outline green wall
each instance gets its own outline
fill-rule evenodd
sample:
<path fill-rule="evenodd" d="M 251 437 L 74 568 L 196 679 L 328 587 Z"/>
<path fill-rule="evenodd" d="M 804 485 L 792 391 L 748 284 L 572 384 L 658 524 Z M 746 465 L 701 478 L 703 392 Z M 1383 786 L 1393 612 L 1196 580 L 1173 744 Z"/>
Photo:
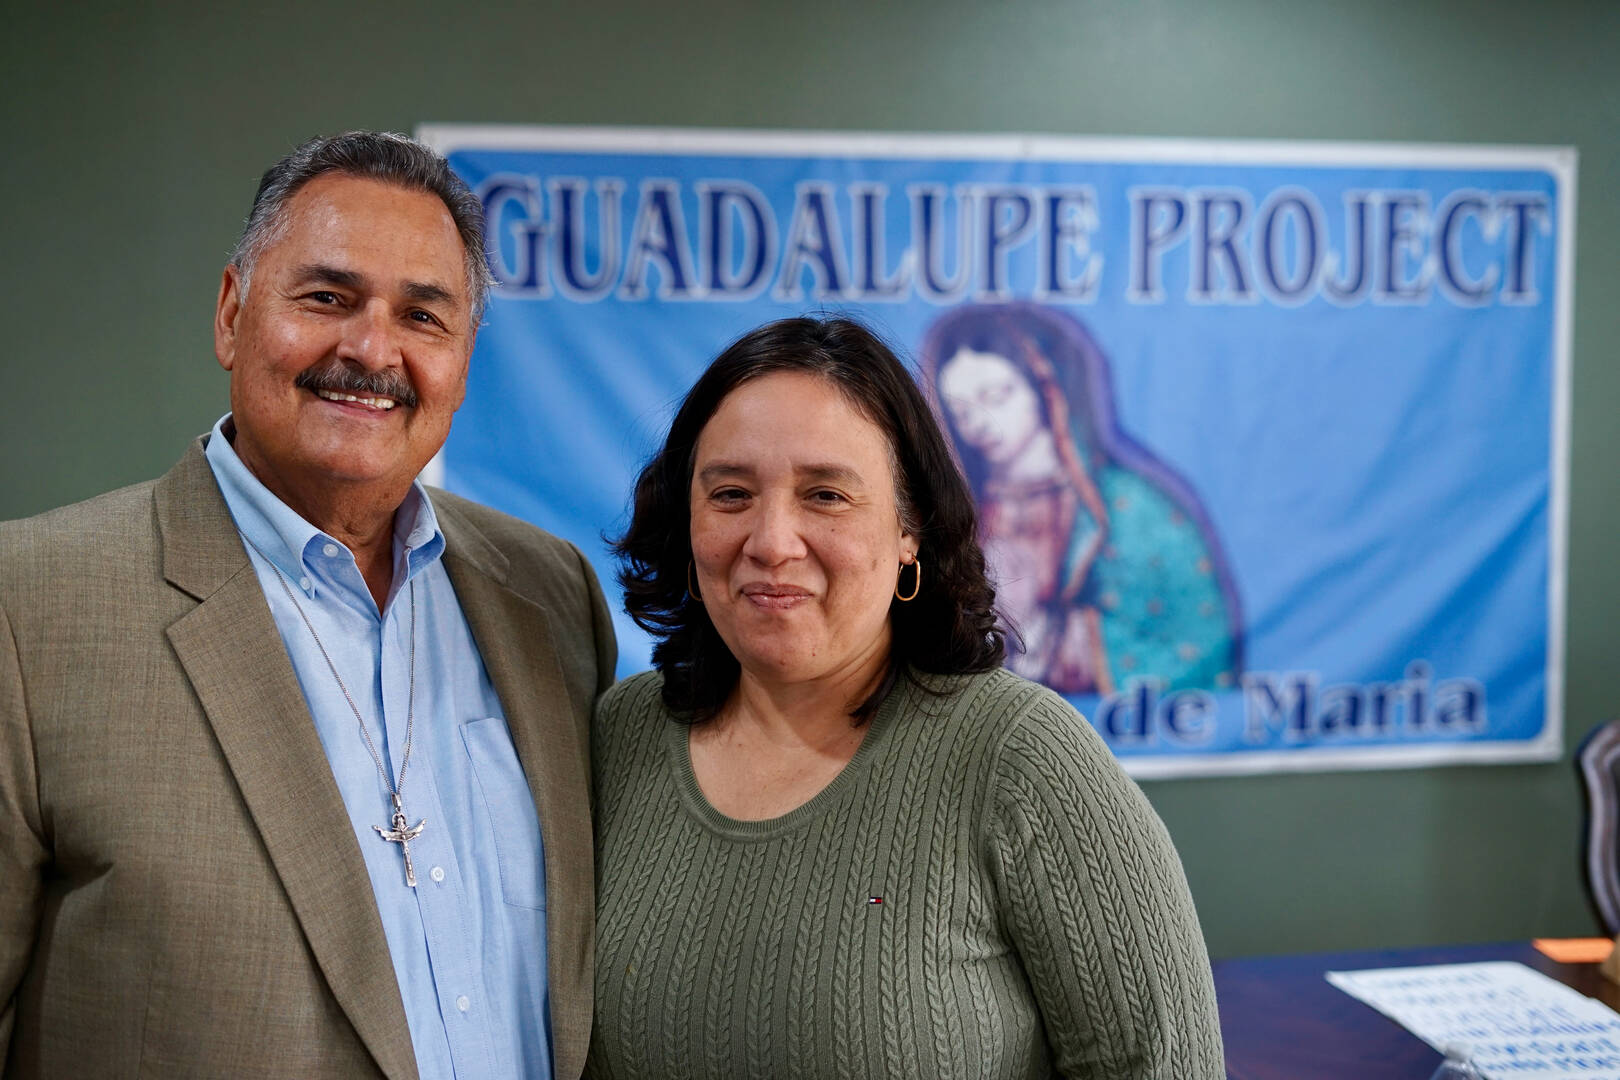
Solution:
<path fill-rule="evenodd" d="M 4 290 L 10 304 L 0 356 L 0 518 L 20 516 L 158 474 L 226 408 L 226 379 L 211 358 L 210 321 L 221 267 L 263 167 L 307 135 L 358 126 L 409 130 L 422 120 L 1558 144 L 1580 149 L 1568 634 L 1567 742 L 1620 711 L 1620 568 L 1615 463 L 1620 460 L 1620 369 L 1612 360 L 1620 329 L 1620 217 L 1620 5 L 1605 3 L 1264 3 L 1257 0 L 1144 0 L 1138 3 L 893 2 L 537 4 L 488 16 L 443 14 L 454 6 L 402 0 L 373 7 L 292 2 L 267 5 L 7 5 L 1 48 Z M 1588 933 L 1595 929 L 1581 891 L 1577 847 L 1581 808 L 1569 761 L 1550 765 L 1154 782 L 1146 788 L 1176 837 L 1215 955 Z"/>

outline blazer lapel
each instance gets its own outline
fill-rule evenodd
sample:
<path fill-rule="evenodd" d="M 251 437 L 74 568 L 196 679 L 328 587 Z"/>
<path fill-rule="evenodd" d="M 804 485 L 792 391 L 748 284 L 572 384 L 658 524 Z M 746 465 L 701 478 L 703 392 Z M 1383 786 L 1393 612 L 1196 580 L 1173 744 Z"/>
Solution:
<path fill-rule="evenodd" d="M 168 628 L 168 637 L 196 692 L 320 968 L 336 1000 L 385 1074 L 395 1080 L 414 1080 L 417 1074 L 409 1030 L 381 922 L 354 831 L 263 594 L 198 441 L 156 488 L 155 501 L 167 581 L 199 600 L 199 605 Z"/>
<path fill-rule="evenodd" d="M 593 857 L 587 789 L 581 777 L 587 753 L 570 715 L 569 695 L 557 657 L 551 621 L 542 607 L 506 586 L 508 560 L 468 522 L 436 507 L 446 539 L 445 566 L 506 716 L 514 747 L 523 766 L 539 819 L 544 853 L 554 1073 L 559 1077 L 578 1076 L 588 1047 L 558 1020 L 559 988 L 591 986 L 590 928 L 594 919 Z"/>

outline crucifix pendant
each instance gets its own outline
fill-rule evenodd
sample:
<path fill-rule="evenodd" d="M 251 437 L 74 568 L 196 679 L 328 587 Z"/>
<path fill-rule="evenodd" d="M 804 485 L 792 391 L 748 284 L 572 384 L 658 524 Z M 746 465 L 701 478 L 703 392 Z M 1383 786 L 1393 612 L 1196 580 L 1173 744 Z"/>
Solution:
<path fill-rule="evenodd" d="M 379 826 L 372 826 L 385 841 L 399 843 L 401 847 L 405 865 L 405 878 L 408 887 L 415 888 L 417 884 L 409 846 L 409 842 L 417 838 L 425 828 L 425 818 L 412 828 L 407 827 L 408 820 L 403 811 L 399 798 L 396 794 L 393 798 L 394 809 L 391 820 L 392 829 L 386 830 Z"/>

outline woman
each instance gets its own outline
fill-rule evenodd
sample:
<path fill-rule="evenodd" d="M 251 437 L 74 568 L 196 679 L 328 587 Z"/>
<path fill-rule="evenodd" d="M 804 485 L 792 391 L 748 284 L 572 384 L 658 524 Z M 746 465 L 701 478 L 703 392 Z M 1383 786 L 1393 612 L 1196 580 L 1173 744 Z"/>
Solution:
<path fill-rule="evenodd" d="M 1022 649 L 1008 661 L 1011 669 L 1065 693 L 1112 693 L 1132 678 L 1156 677 L 1166 689 L 1234 687 L 1241 670 L 1242 634 L 1237 595 L 1214 529 L 1195 492 L 1178 474 L 1116 427 L 1107 361 L 1077 322 L 1060 312 L 1030 303 L 956 308 L 936 322 L 924 344 L 924 373 L 983 514 L 981 534 L 1005 613 L 1022 638 Z"/>
<path fill-rule="evenodd" d="M 589 1073 L 594 1077 L 1089 1077 L 1200 1080 L 1223 1076 L 1217 1017 L 1205 948 L 1177 858 L 1161 823 L 1088 725 L 1057 695 L 1006 672 L 970 497 L 918 388 L 883 344 L 849 320 L 788 319 L 747 334 L 716 359 L 682 403 L 663 448 L 639 476 L 631 525 L 619 544 L 629 613 L 659 638 L 652 672 L 622 682 L 600 700 L 594 738 L 599 880 L 596 1019 Z"/>

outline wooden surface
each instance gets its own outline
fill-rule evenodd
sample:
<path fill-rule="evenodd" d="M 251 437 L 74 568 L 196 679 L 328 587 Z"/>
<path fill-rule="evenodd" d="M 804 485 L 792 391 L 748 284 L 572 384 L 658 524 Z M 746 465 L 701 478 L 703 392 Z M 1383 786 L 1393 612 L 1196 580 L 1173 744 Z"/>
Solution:
<path fill-rule="evenodd" d="M 1442 1061 L 1441 1055 L 1399 1025 L 1327 982 L 1324 972 L 1504 960 L 1521 962 L 1613 1007 L 1620 1007 L 1620 988 L 1601 977 L 1595 964 L 1556 964 L 1527 943 L 1518 943 L 1231 959 L 1213 963 L 1229 1078 L 1242 1080 L 1427 1080 Z"/>

